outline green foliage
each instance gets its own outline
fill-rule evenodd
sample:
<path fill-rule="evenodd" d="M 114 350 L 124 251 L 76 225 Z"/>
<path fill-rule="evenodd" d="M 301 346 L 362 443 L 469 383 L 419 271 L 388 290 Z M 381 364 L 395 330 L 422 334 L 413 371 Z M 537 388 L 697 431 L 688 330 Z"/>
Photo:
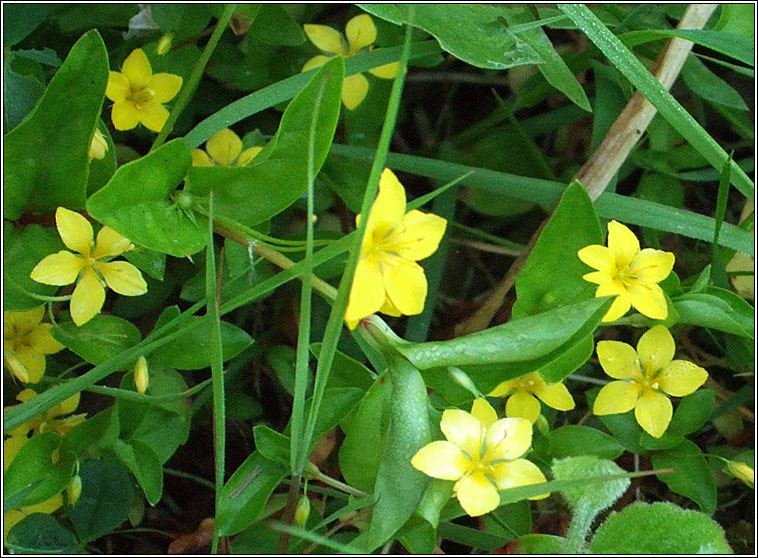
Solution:
<path fill-rule="evenodd" d="M 23 554 L 72 554 L 76 553 L 77 542 L 73 534 L 62 526 L 58 521 L 49 515 L 37 513 L 28 516 L 12 527 L 5 541 L 6 545 L 16 553 Z"/>
<path fill-rule="evenodd" d="M 79 327 L 71 322 L 62 323 L 53 329 L 53 337 L 87 362 L 97 365 L 102 363 L 117 355 L 124 350 L 137 344 L 142 339 L 139 330 L 130 322 L 115 316 L 99 315 Z"/>
<path fill-rule="evenodd" d="M 653 466 L 657 469 L 674 469 L 671 473 L 658 475 L 660 479 L 674 492 L 682 495 L 696 502 L 703 513 L 712 515 L 716 509 L 717 495 L 715 482 L 713 474 L 700 449 L 695 443 L 685 439 L 677 446 L 654 453 L 652 457 Z"/>
<path fill-rule="evenodd" d="M 34 281 L 29 276 L 31 271 L 38 262 L 46 256 L 63 248 L 60 238 L 54 229 L 41 227 L 37 225 L 30 225 L 22 229 L 16 229 L 9 221 L 4 221 L 3 271 L 5 279 L 3 289 L 4 311 L 18 311 L 27 310 L 40 306 L 42 302 L 26 293 L 52 297 L 57 287 L 45 285 Z"/>

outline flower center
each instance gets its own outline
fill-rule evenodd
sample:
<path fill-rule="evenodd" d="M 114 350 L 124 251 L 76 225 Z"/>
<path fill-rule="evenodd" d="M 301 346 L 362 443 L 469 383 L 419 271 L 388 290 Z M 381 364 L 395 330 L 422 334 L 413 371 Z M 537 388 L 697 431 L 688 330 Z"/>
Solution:
<path fill-rule="evenodd" d="M 629 266 L 625 267 L 618 273 L 617 277 L 626 287 L 638 280 L 637 276 L 629 271 L 627 267 Z"/>
<path fill-rule="evenodd" d="M 151 89 L 147 88 L 143 88 L 136 91 L 132 91 L 132 95 L 128 98 L 135 103 L 138 107 L 140 109 L 144 108 L 144 105 L 150 102 L 154 98 L 155 92 Z"/>

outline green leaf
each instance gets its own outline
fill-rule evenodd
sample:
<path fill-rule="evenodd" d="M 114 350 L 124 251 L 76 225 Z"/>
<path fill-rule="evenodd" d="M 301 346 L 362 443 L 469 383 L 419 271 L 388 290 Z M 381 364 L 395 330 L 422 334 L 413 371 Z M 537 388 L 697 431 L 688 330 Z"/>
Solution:
<path fill-rule="evenodd" d="M 6 470 L 4 476 L 4 501 L 8 501 L 23 491 L 28 491 L 23 499 L 16 507 L 28 506 L 44 502 L 64 489 L 72 474 L 73 468 L 73 462 L 69 455 L 62 455 L 55 465 L 52 461 L 53 452 L 59 447 L 61 439 L 57 434 L 50 432 L 44 432 L 35 435 L 24 443 Z"/>
<path fill-rule="evenodd" d="M 211 351 L 206 317 L 193 317 L 190 323 L 204 323 L 200 326 L 192 328 L 187 334 L 153 352 L 149 359 L 151 363 L 181 370 L 197 370 L 210 366 L 211 358 Z M 253 339 L 243 330 L 227 322 L 221 322 L 221 337 L 223 345 L 223 356 L 225 362 L 238 355 L 252 343 Z"/>
<path fill-rule="evenodd" d="M 529 534 L 519 537 L 516 541 L 513 550 L 513 554 L 518 554 L 557 555 L 562 553 L 564 543 L 565 539 L 554 535 L 536 534 Z"/>
<path fill-rule="evenodd" d="M 577 485 L 561 489 L 561 493 L 576 515 L 582 509 L 587 509 L 595 516 L 615 503 L 623 494 L 630 485 L 630 481 L 627 477 L 595 484 Z M 592 456 L 576 456 L 553 461 L 551 470 L 556 481 L 560 481 L 580 479 L 588 476 L 618 475 L 626 472 L 612 461 Z"/>
<path fill-rule="evenodd" d="M 5 125 L 7 130 L 14 129 L 34 107 L 45 90 L 45 86 L 35 75 L 22 75 L 13 71 L 12 64 L 15 53 L 11 52 L 4 63 L 3 76 L 3 100 Z"/>
<path fill-rule="evenodd" d="M 652 41 L 676 37 L 685 39 L 735 59 L 749 66 L 754 67 L 754 43 L 752 39 L 746 36 L 723 31 L 696 29 L 690 29 L 678 30 L 643 30 L 627 32 L 617 38 L 629 48 Z"/>
<path fill-rule="evenodd" d="M 315 174 L 320 169 L 330 149 L 340 111 L 344 64 L 341 57 L 335 57 L 324 65 L 307 85 L 290 103 L 283 115 L 277 133 L 263 152 L 248 167 L 191 167 L 188 172 L 188 192 L 204 197 L 211 188 L 214 192 L 215 217 L 231 219 L 247 226 L 253 226 L 276 215 L 297 201 L 306 190 L 309 163 L 307 153 L 303 146 L 308 145 L 310 135 L 313 108 L 318 100 L 321 111 L 316 119 L 313 170 Z"/>
<path fill-rule="evenodd" d="M 284 8 L 275 4 L 262 4 L 259 11 L 250 28 L 249 33 L 258 40 L 272 45 L 293 46 L 297 46 L 301 44 L 305 41 L 305 36 L 300 26 Z"/>
<path fill-rule="evenodd" d="M 715 31 L 723 31 L 734 34 L 742 35 L 750 38 L 754 37 L 755 6 L 751 4 L 721 4 L 721 13 L 718 21 L 714 27 Z"/>
<path fill-rule="evenodd" d="M 669 502 L 660 502 L 652 504 L 638 502 L 630 505 L 619 512 L 612 512 L 606 520 L 596 531 L 591 544 L 591 551 L 596 554 L 625 554 L 629 555 L 652 554 L 662 555 L 683 554 L 729 554 L 733 552 L 725 539 L 724 531 L 717 523 L 704 514 L 693 510 L 685 510 Z"/>
<path fill-rule="evenodd" d="M 534 49 L 544 62 L 537 65 L 539 71 L 551 85 L 564 94 L 574 103 L 588 112 L 593 112 L 589 101 L 581 85 L 553 46 L 541 26 L 534 29 L 518 32 L 517 36 Z M 533 22 L 535 18 L 527 7 L 521 8 L 510 7 L 502 12 L 505 19 L 510 27 Z"/>
<path fill-rule="evenodd" d="M 207 5 L 201 4 L 157 4 L 151 7 L 150 13 L 153 19 L 163 33 L 173 33 L 175 45 L 203 31 L 210 21 L 212 17 Z"/>
<path fill-rule="evenodd" d="M 104 448 L 110 446 L 118 439 L 120 431 L 119 417 L 116 406 L 112 406 L 86 419 L 69 431 L 63 440 L 60 450 L 62 454 L 70 452 L 81 458 L 89 448 Z"/>
<path fill-rule="evenodd" d="M 72 533 L 60 525 L 58 521 L 50 515 L 41 513 L 35 513 L 26 517 L 11 528 L 4 543 L 16 553 L 23 554 L 75 554 L 77 549 L 77 541 Z"/>
<path fill-rule="evenodd" d="M 289 472 L 289 467 L 263 457 L 257 450 L 250 455 L 234 473 L 223 487 L 216 517 L 216 528 L 220 536 L 230 536 L 243 530 L 257 520 L 273 490 L 279 485 Z"/>
<path fill-rule="evenodd" d="M 127 260 L 139 269 L 155 279 L 163 282 L 166 265 L 166 254 L 145 248 L 140 247 L 134 250 L 127 251 L 123 255 Z"/>
<path fill-rule="evenodd" d="M 714 73 L 696 56 L 690 54 L 682 69 L 682 77 L 689 88 L 696 94 L 706 100 L 739 110 L 747 111 L 748 107 L 738 92 L 728 83 Z"/>
<path fill-rule="evenodd" d="M 729 291 L 715 287 L 708 287 L 704 293 L 686 294 L 675 299 L 673 305 L 679 315 L 679 323 L 694 325 L 716 329 L 744 337 L 754 339 L 754 326 L 753 309 L 751 305 L 738 295 Z"/>
<path fill-rule="evenodd" d="M 179 138 L 168 143 L 138 159 L 119 167 L 109 182 L 101 189 L 91 196 L 87 202 L 87 210 L 93 218 L 110 227 L 137 244 L 178 257 L 191 255 L 206 247 L 205 218 L 198 217 L 193 220 L 171 202 L 170 196 L 184 178 L 191 163 L 190 153 L 183 140 Z"/>
<path fill-rule="evenodd" d="M 87 362 L 96 365 L 101 364 L 125 350 L 137 344 L 142 340 L 139 330 L 129 321 L 110 315 L 98 314 L 88 322 L 78 327 L 72 322 L 61 323 L 53 327 L 52 332 L 53 337 Z"/>
<path fill-rule="evenodd" d="M 594 351 L 594 340 L 592 334 L 588 334 L 566 344 L 567 348 L 561 351 L 559 355 L 553 360 L 547 362 L 539 367 L 539 372 L 543 379 L 549 383 L 554 383 L 562 381 L 590 359 Z"/>
<path fill-rule="evenodd" d="M 695 432 L 709 421 L 715 408 L 715 394 L 712 390 L 706 389 L 700 389 L 693 393 L 684 397 L 678 404 L 666 433 L 673 435 L 680 435 L 684 436 Z"/>
<path fill-rule="evenodd" d="M 433 554 L 437 545 L 437 535 L 436 530 L 427 522 L 422 520 L 416 516 L 412 516 L 411 519 L 398 532 L 396 536 L 398 540 L 409 553 L 414 554 L 422 554 L 429 555 Z"/>
<path fill-rule="evenodd" d="M 32 3 L 30 4 L 10 4 L 3 9 L 3 21 L 4 45 L 12 46 L 20 42 L 37 28 L 42 23 L 43 23 L 50 13 L 62 6 L 60 4 Z"/>
<path fill-rule="evenodd" d="M 421 500 L 416 510 L 417 515 L 423 518 L 431 525 L 436 528 L 439 524 L 441 513 L 450 499 L 453 495 L 453 481 L 448 481 L 432 478 L 428 483 Z"/>
<path fill-rule="evenodd" d="M 681 444 L 671 449 L 663 450 L 652 455 L 652 464 L 655 469 L 673 468 L 673 473 L 658 475 L 658 478 L 662 481 L 674 492 L 695 501 L 698 505 L 702 512 L 712 516 L 716 508 L 716 488 L 713 474 L 698 446 L 686 438 Z"/>
<path fill-rule="evenodd" d="M 43 258 L 64 248 L 55 228 L 44 228 L 38 225 L 29 225 L 22 229 L 17 229 L 9 222 L 5 221 L 3 225 L 4 229 L 3 258 L 4 263 L 3 270 L 4 279 L 3 290 L 3 310 L 8 311 L 17 311 L 28 310 L 38 307 L 44 303 L 40 300 L 26 295 L 23 291 L 44 296 L 53 296 L 59 287 L 46 285 L 36 282 L 30 278 L 31 271 Z"/>
<path fill-rule="evenodd" d="M 76 210 L 84 207 L 90 162 L 88 154 L 91 139 L 99 118 L 108 77 L 108 61 L 105 46 L 97 31 L 90 31 L 75 43 L 64 63 L 50 82 L 36 107 L 22 123 L 4 137 L 4 216 L 14 221 L 24 212 L 52 213 L 59 205 Z"/>
<path fill-rule="evenodd" d="M 126 469 L 119 464 L 105 461 L 86 461 L 81 464 L 79 472 L 82 482 L 82 489 L 80 497 L 74 506 L 68 507 L 68 515 L 80 540 L 87 543 L 111 532 L 127 519 L 133 496 L 132 482 Z"/>
<path fill-rule="evenodd" d="M 525 64 L 539 64 L 544 62 L 540 55 L 526 42 L 510 31 L 500 20 L 505 14 L 505 10 L 488 5 L 470 4 L 417 4 L 413 6 L 412 23 L 409 17 L 409 6 L 389 4 L 358 4 L 359 7 L 376 16 L 399 25 L 409 23 L 433 35 L 444 49 L 463 61 L 480 68 L 503 69 Z"/>
<path fill-rule="evenodd" d="M 144 493 L 149 504 L 154 506 L 160 501 L 163 488 L 163 472 L 161 462 L 152 447 L 136 439 L 128 443 L 120 439 L 109 448 L 121 463 L 133 473 Z"/>
<path fill-rule="evenodd" d="M 345 387 L 358 387 L 365 391 L 371 388 L 374 382 L 375 374 L 365 366 L 356 360 L 337 350 L 334 356 L 332 370 L 327 384 L 328 388 Z M 310 348 L 315 357 L 318 358 L 322 343 L 312 343 Z"/>
<path fill-rule="evenodd" d="M 555 429 L 550 433 L 549 438 L 551 452 L 555 458 L 572 457 L 587 455 L 605 459 L 614 459 L 620 456 L 624 451 L 624 447 L 612 437 L 605 433 L 590 427 L 574 425 L 569 425 Z"/>
<path fill-rule="evenodd" d="M 587 192 L 578 181 L 573 181 L 566 189 L 556 209 L 533 248 L 516 281 L 517 300 L 513 307 L 513 318 L 516 319 L 594 297 L 594 286 L 581 278 L 591 269 L 577 257 L 577 252 L 588 245 L 603 244 L 603 236 L 597 214 Z"/>
<path fill-rule="evenodd" d="M 289 466 L 290 452 L 290 444 L 289 437 L 282 434 L 264 425 L 256 425 L 253 429 L 255 444 L 256 449 L 266 458 L 270 460 L 281 464 L 285 466 Z"/>

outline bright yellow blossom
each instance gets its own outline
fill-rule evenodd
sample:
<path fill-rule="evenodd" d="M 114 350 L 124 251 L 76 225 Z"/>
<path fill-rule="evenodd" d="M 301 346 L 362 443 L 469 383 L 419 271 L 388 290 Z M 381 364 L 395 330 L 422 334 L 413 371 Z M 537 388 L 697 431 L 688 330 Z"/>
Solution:
<path fill-rule="evenodd" d="M 43 376 L 46 366 L 45 355 L 54 354 L 66 348 L 51 336 L 52 324 L 41 323 L 44 316 L 44 305 L 31 310 L 18 312 L 4 311 L 4 362 L 7 368 L 21 381 L 25 383 L 38 383 Z M 18 363 L 13 361 L 14 356 Z"/>
<path fill-rule="evenodd" d="M 253 160 L 260 152 L 264 148 L 260 147 L 251 147 L 243 151 L 242 148 L 242 142 L 237 134 L 230 129 L 226 128 L 212 136 L 206 143 L 206 151 L 199 149 L 194 149 L 191 154 L 193 166 L 207 167 L 218 166 L 245 166 Z"/>
<path fill-rule="evenodd" d="M 73 321 L 78 326 L 87 322 L 99 312 L 105 300 L 105 284 L 120 295 L 137 296 L 147 292 L 147 286 L 139 270 L 131 264 L 124 261 L 110 262 L 106 260 L 133 248 L 131 242 L 109 227 L 103 226 L 98 233 L 96 242 L 93 247 L 93 230 L 89 221 L 79 214 L 59 206 L 56 212 L 56 222 L 59 233 L 64 244 L 79 255 L 67 251 L 63 251 L 47 256 L 35 266 L 30 275 L 33 280 L 44 284 L 62 286 L 77 282 L 70 303 L 70 310 Z"/>
<path fill-rule="evenodd" d="M 597 346 L 597 355 L 603 370 L 618 381 L 612 381 L 601 389 L 594 403 L 593 414 L 600 415 L 624 413 L 634 409 L 637 422 L 647 433 L 656 438 L 660 438 L 670 423 L 673 412 L 669 396 L 682 397 L 694 392 L 705 382 L 708 376 L 706 370 L 688 361 L 673 359 L 675 352 L 675 343 L 668 329 L 659 325 L 647 331 L 639 340 L 636 351 L 626 343 L 614 341 L 600 341 Z"/>
<path fill-rule="evenodd" d="M 349 328 L 353 330 L 360 320 L 378 311 L 393 316 L 418 314 L 422 312 L 427 292 L 427 281 L 422 267 L 416 262 L 429 256 L 437 249 L 446 228 L 446 219 L 414 210 L 405 213 L 406 205 L 405 190 L 392 171 L 386 168 L 380 177 L 379 192 L 370 211 L 346 311 L 345 318 Z"/>
<path fill-rule="evenodd" d="M 547 384 L 537 371 L 525 376 L 503 382 L 487 395 L 494 397 L 502 397 L 513 391 L 507 400 L 505 409 L 507 417 L 520 417 L 529 420 L 532 424 L 536 423 L 541 411 L 540 403 L 534 396 L 550 407 L 564 412 L 575 408 L 575 403 L 568 389 L 561 383 Z"/>
<path fill-rule="evenodd" d="M 114 127 L 118 130 L 129 130 L 135 128 L 139 122 L 151 131 L 160 132 L 169 116 L 169 112 L 162 104 L 174 98 L 181 88 L 183 80 L 180 76 L 167 73 L 153 74 L 149 60 L 142 49 L 135 49 L 124 61 L 121 72 L 110 71 L 109 78 L 105 94 L 114 103 L 111 114 Z"/>
<path fill-rule="evenodd" d="M 443 411 L 440 427 L 447 440 L 431 442 L 419 450 L 411 460 L 413 467 L 434 478 L 457 481 L 454 486 L 454 492 L 461 506 L 468 515 L 475 517 L 488 513 L 499 506 L 500 500 L 498 490 L 546 482 L 546 478 L 536 465 L 525 459 L 519 458 L 530 448 L 532 437 L 532 425 L 524 418 L 507 418 L 498 420 L 497 414 L 484 398 L 474 400 L 470 413 L 457 409 Z M 544 494 L 530 498 L 534 500 L 549 496 Z"/>
<path fill-rule="evenodd" d="M 339 32 L 332 28 L 324 25 L 304 24 L 304 30 L 308 38 L 318 49 L 329 54 L 341 56 L 347 58 L 355 55 L 362 49 L 371 46 L 376 39 L 377 31 L 372 19 L 368 14 L 362 14 L 354 17 L 348 21 L 345 31 L 347 39 Z M 360 73 L 344 78 L 342 93 L 342 103 L 350 110 L 355 109 L 363 100 L 368 92 L 369 84 L 367 79 Z M 394 79 L 399 63 L 392 63 L 368 70 L 372 75 L 384 79 Z M 321 66 L 330 58 L 323 55 L 317 55 L 306 62 L 301 71 L 304 72 Z"/>
<path fill-rule="evenodd" d="M 104 136 L 99 129 L 95 129 L 90 145 L 88 153 L 89 158 L 101 160 L 105 158 L 105 155 L 108 149 L 108 145 Z"/>
<path fill-rule="evenodd" d="M 579 250 L 578 255 L 582 262 L 597 270 L 582 276 L 585 280 L 598 285 L 595 297 L 618 295 L 602 321 L 612 321 L 621 317 L 632 307 L 647 317 L 654 319 L 665 319 L 668 314 L 666 302 L 663 292 L 657 283 L 669 276 L 674 264 L 674 254 L 648 248 L 640 250 L 639 242 L 633 232 L 621 223 L 611 220 L 608 224 L 608 246 L 591 245 Z"/>

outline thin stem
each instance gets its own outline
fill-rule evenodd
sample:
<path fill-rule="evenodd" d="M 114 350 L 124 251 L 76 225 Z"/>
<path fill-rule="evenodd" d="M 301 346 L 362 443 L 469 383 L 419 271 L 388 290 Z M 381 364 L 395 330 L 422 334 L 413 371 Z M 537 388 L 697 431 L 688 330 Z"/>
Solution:
<path fill-rule="evenodd" d="M 202 486 L 214 491 L 216 487 L 214 483 L 196 475 L 182 471 L 165 467 L 162 469 L 165 473 L 175 477 L 180 478 L 191 480 Z"/>
<path fill-rule="evenodd" d="M 370 496 L 370 495 L 362 491 L 326 475 L 315 467 L 311 468 L 307 467 L 307 475 L 310 479 L 321 482 L 331 487 L 358 498 L 362 498 Z"/>

